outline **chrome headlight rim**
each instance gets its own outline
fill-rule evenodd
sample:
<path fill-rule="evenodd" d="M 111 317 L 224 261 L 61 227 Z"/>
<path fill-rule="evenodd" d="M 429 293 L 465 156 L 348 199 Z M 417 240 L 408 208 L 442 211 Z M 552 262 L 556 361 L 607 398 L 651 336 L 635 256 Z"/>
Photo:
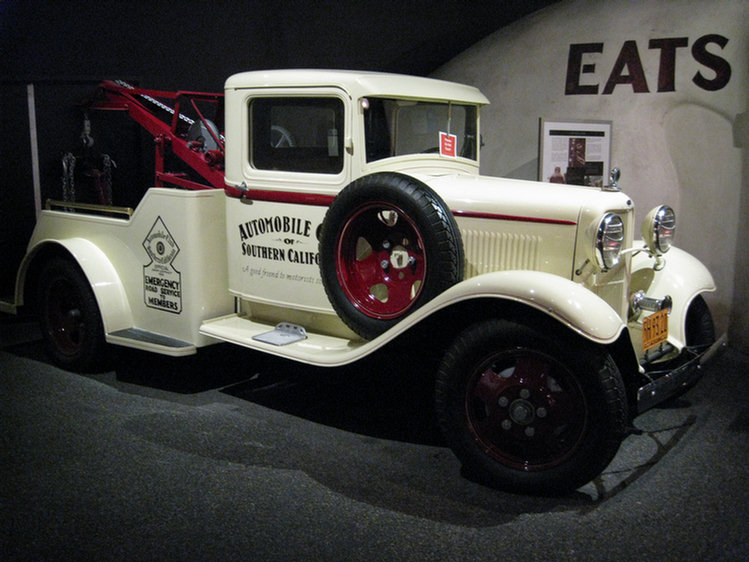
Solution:
<path fill-rule="evenodd" d="M 621 216 L 615 213 L 606 213 L 600 221 L 596 232 L 595 251 L 598 266 L 604 271 L 608 271 L 614 267 L 620 262 L 621 254 L 624 242 L 624 222 Z"/>
<path fill-rule="evenodd" d="M 649 252 L 654 255 L 662 255 L 669 251 L 672 245 L 676 228 L 676 216 L 674 211 L 669 205 L 661 205 L 652 209 L 648 214 L 643 224 L 642 232 Z"/>

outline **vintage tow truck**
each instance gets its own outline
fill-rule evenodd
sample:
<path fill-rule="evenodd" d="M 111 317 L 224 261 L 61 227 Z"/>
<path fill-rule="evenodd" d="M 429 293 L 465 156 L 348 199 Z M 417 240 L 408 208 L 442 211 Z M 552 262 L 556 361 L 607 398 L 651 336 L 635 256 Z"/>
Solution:
<path fill-rule="evenodd" d="M 520 493 L 557 493 L 575 489 L 596 477 L 611 461 L 638 414 L 696 383 L 700 366 L 719 345 L 703 293 L 715 290 L 711 275 L 697 259 L 671 245 L 676 226 L 673 209 L 663 204 L 647 214 L 636 241 L 633 202 L 617 187 L 618 171 L 603 188 L 484 177 L 479 174 L 480 110 L 489 101 L 474 87 L 426 78 L 351 71 L 288 70 L 245 72 L 228 78 L 223 94 L 154 91 L 103 81 L 88 110 L 124 111 L 155 137 L 155 183 L 134 208 L 69 200 L 46 202 L 18 272 L 14 300 L 1 305 L 5 312 L 36 309 L 50 354 L 63 368 L 89 369 L 105 356 L 107 343 L 176 356 L 192 354 L 200 347 L 223 341 L 312 365 L 337 366 L 352 363 L 408 335 L 419 334 L 411 353 L 441 358 L 434 372 L 436 414 L 447 443 L 474 477 L 488 484 Z"/>

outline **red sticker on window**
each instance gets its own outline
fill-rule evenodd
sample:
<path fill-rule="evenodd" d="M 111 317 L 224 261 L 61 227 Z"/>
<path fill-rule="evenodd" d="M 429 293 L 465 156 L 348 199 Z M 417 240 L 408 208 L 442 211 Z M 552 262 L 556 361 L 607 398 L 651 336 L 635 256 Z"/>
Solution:
<path fill-rule="evenodd" d="M 456 157 L 457 136 L 456 135 L 443 132 L 440 132 L 440 155 L 450 157 Z"/>

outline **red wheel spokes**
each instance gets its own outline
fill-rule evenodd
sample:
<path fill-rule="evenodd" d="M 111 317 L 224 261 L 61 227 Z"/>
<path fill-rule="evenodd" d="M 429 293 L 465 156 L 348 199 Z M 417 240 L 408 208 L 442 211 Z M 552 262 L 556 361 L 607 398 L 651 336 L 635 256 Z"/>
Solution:
<path fill-rule="evenodd" d="M 529 351 L 517 350 L 498 357 L 475 377 L 466 400 L 470 427 L 475 437 L 489 454 L 509 465 L 522 470 L 533 470 L 558 464 L 570 454 L 578 443 L 585 426 L 586 406 L 581 390 L 570 374 L 542 355 Z"/>
<path fill-rule="evenodd" d="M 419 294 L 426 275 L 426 262 L 421 235 L 415 225 L 402 211 L 391 205 L 383 203 L 373 203 L 364 207 L 352 216 L 343 228 L 339 241 L 339 250 L 337 254 L 337 266 L 342 286 L 352 304 L 371 317 L 385 319 L 399 316 L 412 306 Z"/>
<path fill-rule="evenodd" d="M 349 273 L 358 280 L 363 287 L 370 287 L 382 282 L 383 275 L 382 271 L 381 262 L 382 258 L 380 256 L 381 252 L 372 252 L 366 258 L 354 261 L 349 264 Z"/>

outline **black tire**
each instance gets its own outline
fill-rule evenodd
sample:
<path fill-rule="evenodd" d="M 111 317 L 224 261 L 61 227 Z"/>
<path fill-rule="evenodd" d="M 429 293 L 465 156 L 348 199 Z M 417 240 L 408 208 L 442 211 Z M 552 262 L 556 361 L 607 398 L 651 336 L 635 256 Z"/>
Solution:
<path fill-rule="evenodd" d="M 685 342 L 687 346 L 702 346 L 707 347 L 713 344 L 716 339 L 713 319 L 711 313 L 707 304 L 702 296 L 698 295 L 690 304 L 686 314 L 685 327 Z"/>
<path fill-rule="evenodd" d="M 391 327 L 405 316 L 462 279 L 463 275 L 463 245 L 456 222 L 442 199 L 428 186 L 409 176 L 391 172 L 384 172 L 363 177 L 351 183 L 336 197 L 326 214 L 320 233 L 320 268 L 326 294 L 337 313 L 352 330 L 364 338 L 373 339 Z"/>
<path fill-rule="evenodd" d="M 485 484 L 512 492 L 555 495 L 577 489 L 599 475 L 614 457 L 626 432 L 627 414 L 626 394 L 619 370 L 609 355 L 588 342 L 556 333 L 544 334 L 530 327 L 510 321 L 492 319 L 473 325 L 460 334 L 449 348 L 439 368 L 436 383 L 436 410 L 441 429 L 448 444 L 462 462 L 467 474 Z"/>
<path fill-rule="evenodd" d="M 95 370 L 103 365 L 105 353 L 105 345 L 103 325 L 98 305 L 87 278 L 76 264 L 69 260 L 57 257 L 45 265 L 39 278 L 38 297 L 40 327 L 48 352 L 56 364 L 64 368 L 82 372 Z"/>
<path fill-rule="evenodd" d="M 696 352 L 700 352 L 711 346 L 716 340 L 713 318 L 709 308 L 703 297 L 699 294 L 689 305 L 685 320 L 685 344 Z M 667 407 L 679 406 L 681 398 L 696 385 L 698 381 L 694 381 L 688 384 L 684 384 L 660 405 Z M 679 358 L 658 367 L 667 371 L 679 365 Z"/>

